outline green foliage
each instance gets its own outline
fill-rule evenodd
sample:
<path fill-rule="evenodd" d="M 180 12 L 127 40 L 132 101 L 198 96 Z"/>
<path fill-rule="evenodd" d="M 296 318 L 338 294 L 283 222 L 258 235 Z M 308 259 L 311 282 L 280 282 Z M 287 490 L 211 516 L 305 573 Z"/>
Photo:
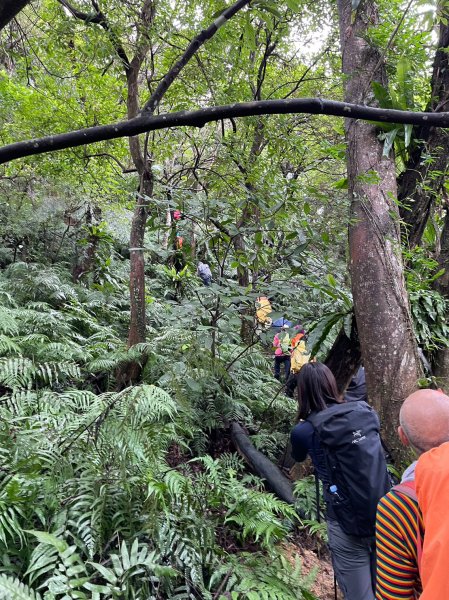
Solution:
<path fill-rule="evenodd" d="M 431 352 L 437 349 L 448 345 L 449 328 L 447 322 L 448 301 L 436 289 L 432 289 L 435 281 L 444 274 L 444 270 L 438 270 L 438 262 L 428 257 L 424 249 L 419 247 L 411 251 L 406 252 L 405 256 L 407 260 L 406 279 L 416 336 L 421 347 L 427 352 Z"/>
<path fill-rule="evenodd" d="M 150 163 L 154 178 L 143 248 L 146 282 L 146 342 L 128 348 L 130 227 L 140 178 L 125 138 L 4 165 L 0 173 L 0 446 L 3 470 L 0 479 L 0 596 L 16 598 L 148 599 L 153 598 L 311 598 L 300 564 L 290 565 L 276 549 L 297 519 L 293 510 L 263 490 L 261 480 L 249 474 L 232 450 L 227 428 L 234 419 L 247 427 L 256 446 L 276 462 L 283 451 L 297 406 L 282 394 L 272 375 L 272 331 L 248 332 L 243 343 L 240 331 L 252 327 L 256 297 L 267 294 L 273 302 L 274 318 L 284 315 L 307 328 L 311 353 L 323 359 L 341 328 L 350 336 L 353 306 L 347 278 L 346 232 L 348 208 L 343 122 L 322 116 L 278 115 L 208 125 L 198 130 L 169 130 L 133 140 Z M 157 2 L 150 23 L 139 23 L 142 1 L 102 0 L 102 22 L 78 19 L 53 0 L 35 1 L 0 34 L 0 117 L 3 143 L 124 119 L 131 100 L 142 106 L 190 41 L 223 12 L 224 2 Z M 252 100 L 323 96 L 342 97 L 344 82 L 337 51 L 337 25 L 325 2 L 256 0 L 222 27 L 180 72 L 160 105 L 161 112 Z M 373 84 L 373 92 L 381 107 L 423 109 L 429 101 L 428 71 L 434 14 L 419 1 L 420 10 L 405 14 L 402 1 L 379 2 L 380 22 L 371 28 L 367 40 L 385 56 L 390 85 Z M 427 351 L 445 345 L 447 303 L 432 287 L 439 274 L 425 254 L 414 256 L 406 275 L 418 339 Z M 412 127 L 384 126 L 385 154 L 395 147 L 401 170 L 415 141 Z M 303 480 L 296 487 L 309 531 L 323 535 L 323 525 L 316 523 L 312 482 Z M 140 65 L 135 98 L 129 98 L 123 53 Z M 441 214 L 425 232 L 426 253 L 435 251 L 442 225 Z M 213 273 L 213 284 L 206 288 L 195 275 L 198 259 L 208 261 Z M 143 367 L 138 386 L 124 388 L 123 373 L 130 364 Z M 96 3 L 76 0 L 76 9 L 91 14 Z M 360 176 L 374 186 L 379 174 L 369 171 Z M 184 238 L 183 249 L 173 249 L 174 233 Z M 185 217 L 175 224 L 169 221 L 175 208 Z M 352 0 L 352 11 L 361 10 L 359 0 Z"/>
<path fill-rule="evenodd" d="M 8 268 L 0 278 L 0 289 L 5 301 L 1 311 L 0 408 L 3 475 L 0 481 L 0 549 L 5 593 L 18 598 L 134 599 L 145 597 L 187 598 L 196 595 L 211 599 L 218 589 L 249 593 L 259 585 L 266 598 L 278 598 L 285 588 L 305 590 L 306 583 L 297 569 L 269 566 L 281 559 L 274 547 L 297 521 L 295 510 L 264 491 L 259 479 L 245 473 L 241 460 L 231 453 L 217 459 L 193 454 L 205 450 L 208 433 L 222 426 L 222 417 L 256 423 L 270 408 L 286 421 L 294 406 L 281 400 L 269 406 L 276 389 L 267 360 L 255 349 L 234 361 L 242 349 L 234 344 L 220 345 L 220 359 L 205 347 L 211 330 L 177 329 L 167 324 L 150 333 L 151 342 L 126 351 L 118 337 L 122 326 L 121 295 L 71 285 L 63 268 L 57 272 L 19 263 Z M 125 361 L 147 358 L 143 384 L 118 391 L 113 390 L 115 368 Z M 172 468 L 167 461 L 174 449 L 183 456 L 179 465 Z M 271 444 L 271 452 L 277 452 L 272 439 L 261 430 L 259 444 Z M 257 548 L 258 554 L 251 558 L 251 568 L 244 552 L 247 544 Z M 233 575 L 223 587 L 218 574 L 233 569 Z M 234 557 L 227 548 L 245 557 L 239 568 L 233 566 Z"/>

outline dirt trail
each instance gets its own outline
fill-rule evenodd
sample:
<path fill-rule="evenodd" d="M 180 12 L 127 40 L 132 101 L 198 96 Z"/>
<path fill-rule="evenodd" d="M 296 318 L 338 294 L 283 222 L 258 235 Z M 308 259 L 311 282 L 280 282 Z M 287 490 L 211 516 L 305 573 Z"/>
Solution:
<path fill-rule="evenodd" d="M 327 553 L 323 553 L 319 557 L 315 551 L 299 547 L 291 543 L 284 543 L 282 546 L 284 555 L 293 565 L 297 556 L 301 557 L 302 572 L 305 577 L 310 573 L 316 572 L 315 581 L 309 590 L 320 600 L 335 600 L 334 581 L 334 575 L 330 559 Z M 337 588 L 337 599 L 342 600 L 343 597 Z"/>

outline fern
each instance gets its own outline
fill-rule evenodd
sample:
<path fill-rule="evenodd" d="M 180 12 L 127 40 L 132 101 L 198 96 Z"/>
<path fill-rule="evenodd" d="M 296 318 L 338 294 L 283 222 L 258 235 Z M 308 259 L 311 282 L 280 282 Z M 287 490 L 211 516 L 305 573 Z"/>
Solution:
<path fill-rule="evenodd" d="M 7 575 L 0 574 L 0 600 L 43 600 L 39 593 L 29 588 L 17 579 L 6 576 Z"/>

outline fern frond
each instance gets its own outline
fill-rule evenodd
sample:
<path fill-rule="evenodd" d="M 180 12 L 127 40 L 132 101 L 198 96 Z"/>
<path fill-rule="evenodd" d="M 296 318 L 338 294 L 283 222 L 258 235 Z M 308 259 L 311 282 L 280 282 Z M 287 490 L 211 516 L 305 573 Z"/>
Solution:
<path fill-rule="evenodd" d="M 0 600 L 43 600 L 39 593 L 28 587 L 17 579 L 0 574 Z"/>
<path fill-rule="evenodd" d="M 21 346 L 14 341 L 11 337 L 0 334 L 0 355 L 21 354 L 22 350 Z"/>

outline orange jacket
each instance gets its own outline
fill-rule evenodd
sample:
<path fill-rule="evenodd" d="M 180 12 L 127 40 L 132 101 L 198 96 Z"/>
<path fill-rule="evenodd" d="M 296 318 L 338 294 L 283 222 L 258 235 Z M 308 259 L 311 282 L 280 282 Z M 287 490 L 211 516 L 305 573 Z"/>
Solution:
<path fill-rule="evenodd" d="M 425 531 L 420 569 L 420 574 L 423 586 L 423 592 L 419 600 L 442 600 L 449 599 L 449 513 L 448 509 L 449 487 L 449 441 L 421 455 L 416 466 L 415 477 L 416 489 L 419 505 L 422 512 Z"/>

